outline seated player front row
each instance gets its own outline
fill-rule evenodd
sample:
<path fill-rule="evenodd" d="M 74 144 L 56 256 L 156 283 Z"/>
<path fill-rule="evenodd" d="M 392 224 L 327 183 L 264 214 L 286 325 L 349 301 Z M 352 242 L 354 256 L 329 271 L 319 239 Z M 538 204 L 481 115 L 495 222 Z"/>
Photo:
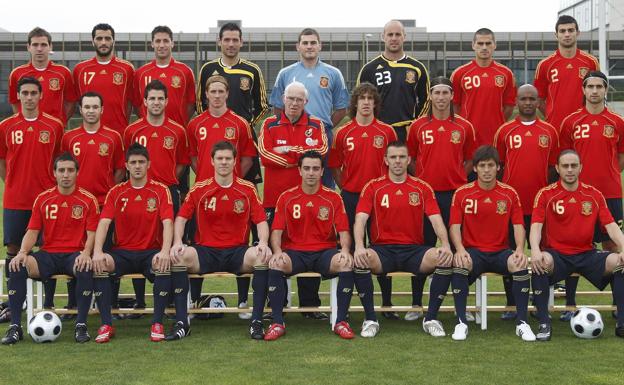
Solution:
<path fill-rule="evenodd" d="M 9 299 L 13 317 L 2 344 L 17 343 L 22 337 L 20 321 L 27 276 L 44 279 L 56 273 L 76 275 L 80 297 L 75 337 L 78 342 L 89 341 L 85 320 L 93 290 L 103 320 L 95 342 L 108 342 L 114 334 L 110 313 L 110 274 L 142 273 L 154 281 L 154 315 L 150 337 L 152 341 L 181 339 L 190 333 L 187 312 L 188 271 L 195 273 L 226 271 L 239 274 L 253 272 L 254 306 L 249 335 L 255 339 L 276 340 L 286 331 L 282 313 L 285 294 L 284 276 L 309 271 L 338 277 L 336 334 L 347 340 L 355 336 L 346 319 L 354 284 L 366 312 L 360 335 L 373 338 L 380 331 L 373 305 L 372 274 L 400 271 L 433 274 L 429 309 L 422 326 L 432 336 L 446 335 L 436 315 L 451 281 L 459 320 L 452 338 L 460 340 L 467 338 L 465 311 L 469 283 L 485 271 L 512 274 L 518 310 L 516 334 L 528 342 L 536 339 L 526 321 L 530 277 L 522 247 L 509 251 L 508 227 L 511 222 L 516 244 L 524 245 L 525 235 L 518 196 L 512 188 L 497 181 L 498 155 L 493 147 L 483 146 L 475 152 L 473 165 L 479 179 L 457 190 L 452 203 L 451 238 L 457 252 L 453 255 L 432 189 L 424 182 L 406 174 L 410 160 L 404 143 L 389 143 L 385 158 L 389 174 L 369 182 L 361 193 L 354 229 L 355 251 L 351 256 L 351 242 L 344 204 L 338 194 L 321 186 L 322 156 L 314 151 L 304 153 L 298 161 L 302 184 L 285 191 L 278 200 L 269 249 L 269 227 L 254 185 L 234 177 L 236 150 L 227 142 L 219 142 L 212 150 L 215 177 L 196 184 L 187 197 L 174 224 L 168 188 L 145 177 L 150 160 L 144 146 L 131 145 L 125 160 L 130 179 L 110 190 L 96 229 L 97 203 L 89 193 L 74 187 L 78 163 L 67 153 L 54 162 L 58 186 L 43 193 L 38 199 L 19 255 L 10 262 Z M 624 309 L 624 256 L 620 253 L 597 252 L 591 247 L 594 225 L 599 220 L 620 250 L 624 247 L 624 236 L 615 224 L 599 191 L 578 181 L 581 166 L 577 153 L 568 150 L 561 153 L 557 166 L 562 180 L 541 190 L 535 202 L 531 235 L 533 280 L 540 324 L 537 340 L 550 340 L 551 330 L 547 309 L 548 285 L 572 273 L 580 273 L 602 290 L 611 280 L 619 311 Z M 427 214 L 441 243 L 440 248 L 423 247 L 423 217 Z M 171 292 L 176 306 L 176 322 L 171 333 L 165 336 L 162 319 Z M 182 242 L 183 227 L 194 215 L 198 226 L 195 246 L 186 247 Z M 275 318 L 265 335 L 261 319 L 267 291 Z M 116 246 L 106 254 L 102 248 L 111 221 L 115 221 Z M 249 225 L 256 224 L 260 240 L 257 246 L 247 247 Z M 39 252 L 28 254 L 42 229 L 45 242 Z M 624 336 L 624 311 L 620 311 L 615 335 Z M 370 227 L 370 248 L 365 248 L 364 239 L 367 223 Z M 543 225 L 545 234 L 545 252 L 539 251 Z M 336 249 L 336 232 L 340 241 L 340 250 Z M 79 230 L 87 236 L 75 236 Z M 570 235 L 570 225 L 577 230 Z"/>

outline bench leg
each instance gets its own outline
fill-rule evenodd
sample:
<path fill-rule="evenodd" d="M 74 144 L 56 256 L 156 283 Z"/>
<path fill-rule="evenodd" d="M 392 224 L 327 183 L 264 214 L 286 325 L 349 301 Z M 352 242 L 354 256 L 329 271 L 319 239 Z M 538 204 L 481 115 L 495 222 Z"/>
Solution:
<path fill-rule="evenodd" d="M 337 294 L 338 278 L 337 277 L 330 279 L 330 307 L 331 311 L 329 319 L 332 332 L 335 325 L 337 316 Z"/>
<path fill-rule="evenodd" d="M 287 307 L 291 307 L 292 305 L 292 280 L 289 276 L 286 281 L 287 299 Z"/>
<path fill-rule="evenodd" d="M 551 308 L 553 307 L 555 303 L 554 302 L 554 286 L 551 285 L 549 288 L 549 299 L 548 304 L 549 308 Z"/>
<path fill-rule="evenodd" d="M 27 310 L 26 331 L 28 334 L 28 325 L 34 314 L 33 304 L 34 304 L 33 281 L 32 279 L 28 278 L 26 288 L 27 286 L 27 296 L 26 294 Z"/>
<path fill-rule="evenodd" d="M 481 330 L 487 330 L 487 276 L 481 276 L 481 288 L 480 297 L 481 307 L 480 311 L 481 317 Z"/>
<path fill-rule="evenodd" d="M 44 290 L 43 289 L 43 285 L 41 281 L 36 281 L 36 289 L 37 287 L 36 294 L 36 309 L 41 310 L 43 309 L 43 294 Z"/>
<path fill-rule="evenodd" d="M 481 277 L 478 277 L 475 282 L 475 306 L 477 307 L 477 311 L 475 313 L 475 323 L 477 324 L 481 324 L 482 315 L 481 312 L 481 306 L 482 306 L 480 297 L 482 289 Z"/>

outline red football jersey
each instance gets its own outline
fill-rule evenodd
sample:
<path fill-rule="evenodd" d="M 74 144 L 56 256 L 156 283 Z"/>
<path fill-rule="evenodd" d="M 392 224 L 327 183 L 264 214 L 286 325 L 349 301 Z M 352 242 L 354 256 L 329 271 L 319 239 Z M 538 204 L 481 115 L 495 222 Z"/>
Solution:
<path fill-rule="evenodd" d="M 600 191 L 589 185 L 580 183 L 576 191 L 566 191 L 559 181 L 542 189 L 538 192 L 533 206 L 532 223 L 543 223 L 544 227 L 542 242 L 542 247 L 555 249 L 561 253 L 569 255 L 581 253 L 592 249 L 595 226 L 598 220 L 602 227 L 615 222 Z"/>
<path fill-rule="evenodd" d="M 453 103 L 461 105 L 459 114 L 470 121 L 474 127 L 476 134 L 476 146 L 491 144 L 496 131 L 506 121 L 503 111 L 503 106 L 514 106 L 516 97 L 516 86 L 513 72 L 507 67 L 495 61 L 486 67 L 480 67 L 474 59 L 472 61 L 456 69 L 452 74 L 450 79 L 453 85 L 454 91 Z"/>
<path fill-rule="evenodd" d="M 272 226 L 272 230 L 283 230 L 281 246 L 283 250 L 318 251 L 332 248 L 336 248 L 337 242 L 336 232 L 349 232 L 349 226 L 343 201 L 339 194 L 323 186 L 314 194 L 306 194 L 299 185 L 286 191 L 280 195 L 275 210 L 275 216 Z"/>
<path fill-rule="evenodd" d="M 455 191 L 451 204 L 450 225 L 461 224 L 462 242 L 465 248 L 475 248 L 485 252 L 496 252 L 505 249 L 509 249 L 509 224 L 524 225 L 520 200 L 515 190 L 510 186 L 497 181 L 495 187 L 490 190 L 483 190 L 476 181 L 465 185 Z"/>
<path fill-rule="evenodd" d="M 9 103 L 14 104 L 19 104 L 17 85 L 18 81 L 24 77 L 34 77 L 42 84 L 42 97 L 40 101 L 39 107 L 41 111 L 53 116 L 58 119 L 64 124 L 67 120 L 64 106 L 66 102 L 74 102 L 78 99 L 70 70 L 66 67 L 49 61 L 48 65 L 44 70 L 39 70 L 34 67 L 31 62 L 20 66 L 14 69 L 11 73 L 9 79 L 8 93 Z"/>
<path fill-rule="evenodd" d="M 408 129 L 407 144 L 410 155 L 415 162 L 415 175 L 429 184 L 436 191 L 447 191 L 454 190 L 466 183 L 467 179 L 464 163 L 471 160 L 475 147 L 475 133 L 472 124 L 456 114 L 454 119 L 439 120 L 433 117 L 423 116 L 412 123 Z"/>
<path fill-rule="evenodd" d="M 624 120 L 618 115 L 605 108 L 600 114 L 593 115 L 584 108 L 568 116 L 562 123 L 561 138 L 561 149 L 574 149 L 579 155 L 583 165 L 580 176 L 581 181 L 596 188 L 607 198 L 622 198 L 622 187 L 618 157 L 624 152 Z"/>
<path fill-rule="evenodd" d="M 301 178 L 298 171 L 297 164 L 299 157 L 308 150 L 315 150 L 324 155 L 328 150 L 327 138 L 323 124 L 320 120 L 304 112 L 297 122 L 291 123 L 284 113 L 279 116 L 273 116 L 266 119 L 263 124 L 258 142 L 258 149 L 265 171 L 264 194 L 264 207 L 269 208 L 275 207 L 279 195 L 288 189 L 301 183 Z M 284 154 L 275 152 L 274 148 L 280 146 L 292 146 L 289 152 Z"/>
<path fill-rule="evenodd" d="M 376 119 L 366 126 L 359 125 L 355 118 L 337 129 L 329 155 L 327 167 L 332 168 L 340 168 L 342 172 L 342 189 L 355 193 L 360 193 L 366 183 L 387 173 L 388 168 L 384 162 L 385 149 L 389 143 L 398 140 L 396 133 L 392 127 Z"/>
<path fill-rule="evenodd" d="M 194 106 L 196 98 L 195 91 L 195 82 L 193 72 L 187 65 L 172 58 L 170 62 L 167 66 L 162 67 L 156 64 L 156 59 L 150 62 L 141 67 L 135 72 L 133 88 L 133 102 L 135 106 L 140 112 L 141 117 L 146 117 L 146 108 L 144 104 L 144 93 L 146 85 L 153 80 L 159 80 L 164 83 L 168 91 L 168 103 L 166 109 L 166 116 L 182 126 L 186 126 L 189 118 L 187 111 L 189 105 Z"/>
<path fill-rule="evenodd" d="M 539 97 L 545 100 L 546 106 L 545 116 L 547 121 L 560 131 L 563 119 L 570 114 L 583 106 L 582 80 L 588 72 L 599 70 L 598 60 L 593 56 L 577 48 L 575 56 L 569 59 L 562 56 L 558 50 L 538 63 L 535 73 L 534 86 L 538 89 Z"/>
<path fill-rule="evenodd" d="M 70 151 L 79 162 L 79 170 L 77 184 L 96 196 L 99 204 L 103 205 L 108 191 L 115 185 L 114 172 L 119 169 L 125 169 L 125 155 L 120 134 L 103 126 L 94 133 L 89 133 L 81 126 L 65 133 L 62 138 L 61 151 Z"/>
<path fill-rule="evenodd" d="M 3 207 L 10 209 L 31 210 L 35 199 L 40 193 L 56 185 L 56 181 L 53 172 L 53 161 L 59 152 L 64 123 L 48 114 L 40 112 L 39 116 L 34 120 L 30 121 L 25 119 L 21 113 L 16 114 L 0 122 L 0 159 L 6 159 L 6 174 L 3 201 Z"/>
<path fill-rule="evenodd" d="M 92 194 L 81 188 L 76 188 L 72 194 L 64 195 L 59 192 L 56 186 L 41 193 L 36 199 L 32 209 L 32 214 L 28 226 L 30 230 L 42 230 L 43 242 L 41 249 L 51 253 L 69 253 L 81 251 L 84 247 L 87 236 L 86 231 L 93 231 L 97 229 L 99 214 L 98 202 Z"/>
<path fill-rule="evenodd" d="M 128 148 L 133 142 L 137 142 L 146 147 L 150 156 L 150 167 L 148 170 L 148 176 L 156 181 L 169 186 L 177 184 L 176 165 L 190 165 L 190 160 L 188 150 L 188 142 L 185 130 L 182 126 L 176 123 L 172 120 L 168 119 L 160 126 L 153 126 L 146 119 L 142 118 L 136 121 L 125 129 L 123 140 L 125 148 Z"/>
<path fill-rule="evenodd" d="M 189 153 L 191 157 L 197 157 L 196 181 L 200 181 L 214 176 L 214 168 L 211 162 L 211 154 L 213 145 L 220 141 L 229 141 L 234 145 L 237 151 L 235 175 L 242 177 L 240 161 L 241 157 L 256 157 L 257 153 L 253 138 L 252 130 L 247 121 L 229 109 L 220 117 L 213 117 L 208 110 L 193 119 L 189 124 L 187 130 L 189 141 Z"/>
<path fill-rule="evenodd" d="M 103 111 L 101 119 L 101 124 L 123 134 L 124 129 L 128 126 L 129 118 L 127 107 L 132 100 L 132 85 L 134 73 L 134 68 L 131 63 L 114 56 L 107 64 L 99 63 L 95 57 L 77 64 L 73 72 L 73 77 L 78 96 L 90 91 L 94 91 L 102 95 L 103 101 Z"/>
<path fill-rule="evenodd" d="M 439 215 L 440 211 L 433 190 L 430 185 L 420 179 L 410 176 L 402 183 L 395 183 L 386 175 L 380 178 L 372 180 L 365 186 L 360 196 L 356 212 L 361 212 L 371 215 L 369 219 L 371 239 L 371 244 L 413 244 L 424 245 L 423 228 L 424 216 Z"/>
<path fill-rule="evenodd" d="M 177 216 L 189 219 L 196 217 L 197 227 L 195 242 L 201 245 L 216 248 L 228 248 L 248 245 L 251 225 L 266 221 L 266 216 L 257 192 L 253 184 L 237 177 L 229 187 L 220 186 L 213 178 L 209 179 L 196 183 L 187 195 Z"/>
<path fill-rule="evenodd" d="M 498 151 L 501 162 L 504 166 L 503 182 L 513 187 L 520 197 L 524 215 L 530 215 L 535 196 L 539 190 L 548 184 L 548 165 L 555 165 L 559 152 L 559 141 L 557 131 L 554 127 L 538 118 L 530 124 L 526 124 L 517 118 L 500 127 L 495 136 L 494 145 Z"/>
<path fill-rule="evenodd" d="M 137 250 L 162 249 L 162 221 L 169 219 L 173 220 L 173 208 L 172 199 L 168 187 L 161 183 L 149 179 L 147 184 L 141 188 L 134 188 L 128 180 L 113 187 L 108 194 L 100 217 L 114 220 L 115 226 L 115 248 L 127 250 Z"/>

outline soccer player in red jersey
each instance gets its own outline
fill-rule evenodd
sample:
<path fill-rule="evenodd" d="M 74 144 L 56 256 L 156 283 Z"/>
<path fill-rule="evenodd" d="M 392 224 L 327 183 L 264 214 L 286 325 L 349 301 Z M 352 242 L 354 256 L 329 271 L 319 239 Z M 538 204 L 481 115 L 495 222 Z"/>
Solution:
<path fill-rule="evenodd" d="M 561 180 L 540 190 L 534 202 L 530 235 L 532 279 L 532 284 L 539 323 L 537 339 L 543 341 L 550 340 L 552 327 L 548 311 L 549 285 L 564 279 L 573 273 L 579 273 L 601 291 L 611 282 L 617 307 L 617 321 L 615 333 L 619 337 L 624 337 L 624 260 L 624 235 L 610 213 L 602 193 L 594 187 L 580 182 L 579 177 L 583 167 L 578 154 L 573 149 L 560 152 L 556 168 Z M 592 243 L 595 227 L 597 223 L 604 227 L 612 241 L 617 245 L 617 252 L 596 250 Z"/>
<path fill-rule="evenodd" d="M 65 123 L 72 115 L 77 97 L 71 73 L 67 67 L 55 63 L 48 58 L 52 49 L 52 39 L 50 33 L 41 28 L 37 27 L 29 32 L 27 48 L 31 58 L 30 62 L 15 68 L 11 73 L 9 78 L 8 97 L 14 113 L 19 112 L 20 105 L 18 97 L 17 84 L 22 77 L 35 77 L 43 86 L 40 109 Z"/>
<path fill-rule="evenodd" d="M 91 268 L 91 256 L 99 212 L 96 198 L 87 191 L 76 186 L 78 163 L 67 151 L 54 160 L 54 174 L 57 182 L 57 186 L 42 192 L 35 201 L 26 234 L 22 241 L 20 251 L 9 264 L 9 306 L 11 310 L 11 324 L 1 344 L 13 344 L 22 339 L 21 316 L 22 308 L 26 295 L 26 282 L 28 277 L 45 281 L 54 274 L 66 274 L 76 277 L 79 295 L 76 299 L 78 303 L 78 316 L 75 328 L 75 340 L 80 343 L 87 342 L 90 338 L 86 324 L 93 288 L 93 278 Z M 40 233 L 43 233 L 43 244 L 38 252 L 30 253 Z"/>
<path fill-rule="evenodd" d="M 136 70 L 133 81 L 134 103 L 135 108 L 141 117 L 146 117 L 147 113 L 145 104 L 143 104 L 145 87 L 153 80 L 157 79 L 164 83 L 168 90 L 168 101 L 166 112 L 168 118 L 185 127 L 193 114 L 195 109 L 195 82 L 192 70 L 185 64 L 172 58 L 172 51 L 174 47 L 173 33 L 168 26 L 156 26 L 151 33 L 151 46 L 154 50 L 155 59 Z"/>
<path fill-rule="evenodd" d="M 255 187 L 252 183 L 235 176 L 236 149 L 230 141 L 220 141 L 212 146 L 211 156 L 215 169 L 215 176 L 196 183 L 187 196 L 175 221 L 174 242 L 171 251 L 171 257 L 175 264 L 172 268 L 172 278 L 175 290 L 174 299 L 175 303 L 186 311 L 188 282 L 186 272 L 203 274 L 222 271 L 240 274 L 254 272 L 254 309 L 250 329 L 251 339 L 264 339 L 262 323 L 262 310 L 266 297 L 268 274 L 268 262 L 272 251 L 268 248 L 269 230 L 264 211 Z M 185 224 L 194 216 L 197 222 L 196 244 L 186 248 L 182 242 Z M 251 225 L 256 225 L 259 236 L 259 241 L 256 247 L 248 247 Z M 178 270 L 182 272 L 178 285 L 176 275 Z M 166 339 L 177 339 L 177 335 L 173 333 Z"/>
<path fill-rule="evenodd" d="M 131 143 L 137 142 L 146 147 L 152 158 L 148 174 L 149 178 L 169 186 L 172 195 L 175 214 L 178 210 L 180 202 L 179 193 L 176 186 L 185 166 L 189 165 L 188 142 L 185 129 L 180 125 L 167 117 L 165 110 L 168 103 L 168 91 L 165 85 L 159 80 L 153 80 L 145 87 L 144 98 L 144 103 L 146 107 L 147 115 L 127 127 L 123 136 L 124 145 L 127 149 Z"/>
<path fill-rule="evenodd" d="M 237 156 L 235 166 L 235 175 L 240 178 L 247 174 L 252 164 L 252 158 L 258 155 L 253 141 L 252 130 L 248 122 L 227 107 L 226 103 L 229 95 L 229 86 L 227 80 L 218 74 L 208 78 L 205 88 L 208 106 L 205 111 L 190 122 L 187 130 L 189 138 L 189 152 L 191 160 L 191 165 L 196 175 L 196 181 L 202 181 L 214 176 L 214 168 L 212 164 L 212 160 L 209 155 L 214 144 L 224 140 L 231 142 L 237 150 Z"/>
<path fill-rule="evenodd" d="M 316 151 L 307 151 L 298 160 L 299 170 L 302 180 L 301 185 L 289 189 L 280 195 L 277 203 L 271 236 L 271 245 L 274 253 L 269 263 L 268 283 L 269 287 L 268 293 L 272 308 L 273 320 L 264 338 L 268 341 L 277 339 L 285 334 L 285 326 L 283 316 L 283 304 L 285 296 L 285 275 L 292 275 L 307 271 L 315 271 L 325 276 L 338 275 L 337 304 L 338 308 L 334 332 L 344 339 L 352 339 L 354 334 L 346 320 L 354 282 L 353 273 L 353 260 L 349 250 L 351 241 L 347 217 L 342 200 L 337 193 L 321 185 L 323 170 L 322 155 Z M 336 232 L 339 236 L 340 250 L 336 249 Z"/>
<path fill-rule="evenodd" d="M 476 130 L 476 141 L 477 147 L 483 145 L 490 145 L 497 129 L 510 118 L 514 108 L 516 93 L 516 86 L 513 72 L 507 67 L 493 60 L 493 54 L 496 48 L 496 42 L 494 32 L 487 28 L 481 28 L 475 32 L 472 47 L 476 55 L 475 59 L 468 63 L 457 68 L 450 77 L 455 92 L 453 102 L 458 113 L 470 121 Z"/>
<path fill-rule="evenodd" d="M 163 317 L 172 285 L 170 267 L 171 262 L 169 253 L 173 236 L 173 208 L 171 196 L 168 187 L 148 177 L 147 173 L 150 163 L 147 149 L 138 143 L 132 143 L 126 154 L 126 167 L 129 173 L 129 180 L 113 187 L 107 196 L 96 231 L 93 257 L 94 287 L 102 322 L 95 341 L 99 343 L 107 343 L 116 333 L 112 326 L 111 305 L 111 281 L 108 275 L 119 276 L 132 273 L 140 273 L 153 282 L 154 308 L 150 339 L 154 341 L 160 341 L 164 339 Z M 115 221 L 115 245 L 108 253 L 103 250 L 104 243 L 111 221 Z M 177 310 L 176 319 L 183 322 L 187 335 L 189 331 L 186 319 L 180 319 L 180 314 L 187 313 Z"/>
<path fill-rule="evenodd" d="M 435 77 L 430 83 L 429 99 L 430 107 L 426 116 L 422 116 L 413 122 L 408 129 L 407 143 L 410 156 L 413 161 L 414 175 L 426 182 L 433 188 L 441 216 L 448 231 L 449 225 L 451 201 L 454 191 L 467 182 L 467 175 L 472 169 L 472 155 L 475 149 L 475 131 L 471 123 L 455 113 L 453 104 L 454 92 L 453 85 L 449 79 L 442 77 Z M 422 306 L 422 294 L 426 277 L 417 276 L 412 279 L 412 306 Z M 425 218 L 424 236 L 425 244 L 432 247 L 436 245 L 437 237 L 429 219 Z M 416 320 L 422 315 L 418 312 L 409 312 L 405 314 L 406 320 Z"/>
<path fill-rule="evenodd" d="M 532 206 L 536 193 L 548 183 L 550 176 L 555 175 L 554 167 L 559 150 L 559 141 L 558 130 L 546 122 L 537 117 L 537 109 L 539 105 L 538 92 L 534 86 L 527 84 L 519 87 L 517 94 L 518 115 L 515 119 L 502 125 L 498 130 L 494 138 L 494 145 L 498 150 L 503 170 L 502 181 L 515 189 L 520 197 L 523 211 L 525 231 L 528 235 L 530 227 Z M 507 306 L 515 306 L 512 288 L 512 276 L 504 276 L 503 280 L 507 299 Z M 501 314 L 502 320 L 511 320 L 516 318 L 516 313 L 509 311 Z M 510 240 L 511 248 L 515 250 L 515 242 L 510 227 Z"/>
<path fill-rule="evenodd" d="M 59 152 L 64 123 L 41 111 L 39 105 L 42 93 L 42 87 L 40 82 L 34 78 L 24 77 L 19 80 L 17 88 L 20 102 L 20 112 L 0 122 L 0 177 L 4 182 L 3 207 L 3 216 L 4 244 L 7 248 L 7 261 L 4 271 L 8 273 L 9 260 L 16 255 L 27 228 L 33 204 L 38 194 L 54 186 L 55 180 L 53 173 L 53 159 Z"/>
<path fill-rule="evenodd" d="M 124 130 L 128 125 L 132 104 L 132 88 L 134 73 L 134 68 L 131 63 L 119 58 L 114 54 L 115 36 L 114 29 L 108 24 L 97 24 L 92 31 L 93 45 L 95 49 L 95 57 L 77 64 L 73 71 L 73 77 L 78 96 L 90 91 L 98 92 L 103 98 L 106 108 L 102 115 L 102 124 L 122 134 Z"/>
<path fill-rule="evenodd" d="M 354 257 L 355 267 L 355 282 L 366 311 L 366 319 L 362 327 L 362 335 L 372 337 L 379 331 L 379 324 L 374 321 L 374 310 L 367 310 L 367 303 L 371 309 L 373 301 L 373 290 L 371 272 L 379 274 L 397 271 L 406 271 L 416 274 L 431 274 L 437 266 L 451 266 L 453 256 L 451 252 L 446 229 L 432 188 L 422 180 L 408 175 L 407 170 L 411 161 L 406 144 L 399 142 L 391 142 L 386 149 L 385 161 L 389 168 L 388 174 L 370 181 L 363 189 L 358 205 L 354 229 L 355 249 Z M 425 215 L 429 218 L 441 243 L 441 248 L 425 246 L 423 231 Z M 370 228 L 370 248 L 365 248 L 364 239 L 368 221 Z"/>
<path fill-rule="evenodd" d="M 555 33 L 558 43 L 558 50 L 538 63 L 535 73 L 534 85 L 538 90 L 541 101 L 540 110 L 544 113 L 546 120 L 558 130 L 560 130 L 563 119 L 573 112 L 582 107 L 582 81 L 587 72 L 599 70 L 599 64 L 595 57 L 577 48 L 577 40 L 580 33 L 577 22 L 572 16 L 563 15 L 556 21 Z"/>
<path fill-rule="evenodd" d="M 535 336 L 526 322 L 528 302 L 530 276 L 527 269 L 528 263 L 524 250 L 525 233 L 520 200 L 515 190 L 510 186 L 496 180 L 500 165 L 499 157 L 496 149 L 490 145 L 480 147 L 474 152 L 473 163 L 478 180 L 460 187 L 454 194 L 451 209 L 450 236 L 456 250 L 452 266 L 437 266 L 431 282 L 431 292 L 428 310 L 423 325 L 430 334 L 437 337 L 445 335 L 442 325 L 437 319 L 437 314 L 451 282 L 456 311 L 459 321 L 452 335 L 452 340 L 465 340 L 468 333 L 466 317 L 466 304 L 470 285 L 484 272 L 493 272 L 513 275 L 513 291 L 517 305 L 517 319 L 516 334 L 526 341 L 535 341 Z M 513 251 L 509 246 L 509 232 L 507 228 L 513 224 L 513 236 L 517 247 Z"/>

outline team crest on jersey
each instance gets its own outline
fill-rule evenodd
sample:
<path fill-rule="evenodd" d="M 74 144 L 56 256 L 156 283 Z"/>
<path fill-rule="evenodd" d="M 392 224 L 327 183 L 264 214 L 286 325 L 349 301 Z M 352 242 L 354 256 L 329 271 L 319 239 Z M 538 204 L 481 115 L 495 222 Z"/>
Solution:
<path fill-rule="evenodd" d="M 328 88 L 329 84 L 329 78 L 325 76 L 322 76 L 321 75 L 319 84 L 321 88 Z"/>
<path fill-rule="evenodd" d="M 53 78 L 49 79 L 49 89 L 53 91 L 57 91 L 60 90 L 60 82 L 58 78 Z"/>
<path fill-rule="evenodd" d="M 251 86 L 251 82 L 249 77 L 242 76 L 240 79 L 239 87 L 242 91 L 246 91 L 250 90 Z"/>
<path fill-rule="evenodd" d="M 48 131 L 40 131 L 39 136 L 39 142 L 45 144 L 51 143 L 50 142 L 50 132 Z"/>
<path fill-rule="evenodd" d="M 454 144 L 459 144 L 461 141 L 461 134 L 459 130 L 453 130 L 451 133 L 450 141 Z"/>
<path fill-rule="evenodd" d="M 170 136 L 166 136 L 165 138 L 164 136 L 163 146 L 165 149 L 169 149 L 170 150 L 174 148 L 174 138 Z"/>
<path fill-rule="evenodd" d="M 496 75 L 495 78 L 495 85 L 498 87 L 504 87 L 505 83 L 505 77 L 502 75 Z"/>
<path fill-rule="evenodd" d="M 98 154 L 101 156 L 108 156 L 109 154 L 109 145 L 106 143 L 102 143 L 99 145 Z"/>
<path fill-rule="evenodd" d="M 325 221 L 329 219 L 329 208 L 325 206 L 320 206 L 319 209 L 317 218 L 320 220 Z"/>
<path fill-rule="evenodd" d="M 318 143 L 318 139 L 306 138 L 305 143 L 309 146 L 316 146 Z"/>
<path fill-rule="evenodd" d="M 504 200 L 499 200 L 497 201 L 496 210 L 497 214 L 503 215 L 507 213 L 507 202 Z"/>
<path fill-rule="evenodd" d="M 244 202 L 242 199 L 239 199 L 234 201 L 234 206 L 233 211 L 237 214 L 243 213 L 245 211 L 245 207 Z"/>
<path fill-rule="evenodd" d="M 409 196 L 409 204 L 413 206 L 418 206 L 420 203 L 420 197 L 418 193 L 416 192 L 410 192 L 408 196 Z"/>
<path fill-rule="evenodd" d="M 312 136 L 313 132 L 312 128 L 310 128 L 305 131 L 304 135 L 309 138 L 310 137 Z"/>
<path fill-rule="evenodd" d="M 614 127 L 611 125 L 605 125 L 603 131 L 603 135 L 608 138 L 613 138 L 614 136 Z"/>
<path fill-rule="evenodd" d="M 235 128 L 231 127 L 226 127 L 225 129 L 224 138 L 227 139 L 234 139 L 235 137 Z"/>
<path fill-rule="evenodd" d="M 587 67 L 580 67 L 579 70 L 579 77 L 582 79 L 586 76 L 589 71 L 589 68 Z"/>
<path fill-rule="evenodd" d="M 544 147 L 545 148 L 549 146 L 549 139 L 548 135 L 539 135 L 538 143 L 540 147 Z"/>
<path fill-rule="evenodd" d="M 119 72 L 114 72 L 113 75 L 113 83 L 116 85 L 122 85 L 124 82 L 124 78 L 123 73 Z"/>
<path fill-rule="evenodd" d="M 71 216 L 73 219 L 79 219 L 83 218 L 83 206 L 77 205 L 73 205 L 72 207 L 72 211 Z"/>
<path fill-rule="evenodd" d="M 147 212 L 152 212 L 156 211 L 156 207 L 157 203 L 156 198 L 150 197 L 152 198 L 148 198 L 146 204 L 146 208 Z"/>
<path fill-rule="evenodd" d="M 593 206 L 591 201 L 582 201 L 581 206 L 581 210 L 582 214 L 588 216 L 592 214 L 593 212 Z"/>
<path fill-rule="evenodd" d="M 171 81 L 171 87 L 176 88 L 180 88 L 181 86 L 181 78 L 178 76 L 172 76 Z"/>
<path fill-rule="evenodd" d="M 384 146 L 384 137 L 380 135 L 375 135 L 373 139 L 373 145 L 375 148 L 382 149 Z"/>
<path fill-rule="evenodd" d="M 412 70 L 407 70 L 405 76 L 405 82 L 410 84 L 414 84 L 416 81 L 416 72 Z"/>

